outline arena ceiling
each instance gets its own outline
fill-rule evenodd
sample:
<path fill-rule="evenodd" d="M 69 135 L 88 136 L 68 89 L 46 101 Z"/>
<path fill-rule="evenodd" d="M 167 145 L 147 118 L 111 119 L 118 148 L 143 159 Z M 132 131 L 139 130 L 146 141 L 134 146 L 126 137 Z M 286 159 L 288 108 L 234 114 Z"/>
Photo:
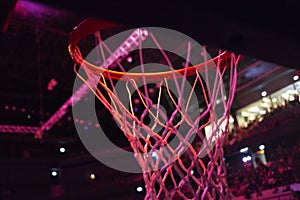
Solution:
<path fill-rule="evenodd" d="M 139 1 L 109 1 L 101 2 L 89 0 L 84 2 L 75 2 L 70 0 L 64 1 L 51 1 L 43 0 L 44 3 L 84 14 L 93 15 L 108 20 L 132 26 L 157 26 L 175 29 L 184 33 L 194 38 L 202 43 L 221 48 L 227 49 L 259 59 L 268 61 L 292 68 L 300 68 L 298 62 L 300 38 L 300 3 L 295 0 L 273 1 L 269 0 L 265 1 L 253 0 L 240 1 L 236 0 L 226 1 L 194 1 L 190 0 L 186 1 L 147 1 L 143 2 Z"/>

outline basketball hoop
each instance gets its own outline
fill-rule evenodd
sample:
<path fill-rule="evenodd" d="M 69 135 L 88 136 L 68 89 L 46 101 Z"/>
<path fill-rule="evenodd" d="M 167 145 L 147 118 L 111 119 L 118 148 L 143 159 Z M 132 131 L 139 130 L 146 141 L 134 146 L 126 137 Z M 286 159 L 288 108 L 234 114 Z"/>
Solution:
<path fill-rule="evenodd" d="M 227 51 L 220 51 L 212 60 L 204 47 L 199 48 L 192 39 L 174 45 L 183 35 L 167 29 L 152 28 L 141 28 L 126 32 L 128 37 L 118 36 L 122 41 L 110 48 L 107 41 L 102 41 L 99 30 L 100 25 L 95 26 L 95 20 L 87 19 L 75 28 L 70 36 L 69 45 L 69 51 L 72 58 L 84 73 L 80 73 L 75 66 L 75 72 L 109 111 L 120 128 L 129 141 L 135 157 L 143 174 L 146 190 L 145 199 L 231 199 L 231 193 L 226 181 L 226 170 L 223 158 L 223 144 L 226 136 L 229 119 L 229 112 L 233 99 L 236 85 L 237 73 L 237 66 L 240 56 Z M 77 43 L 84 38 L 93 33 L 96 39 L 96 53 L 90 53 L 98 59 L 94 59 L 89 56 L 84 57 Z M 123 59 L 133 54 L 138 66 L 124 66 Z M 229 87 L 225 89 L 223 80 L 226 75 Z M 159 62 L 155 64 L 151 63 L 151 57 L 158 58 Z M 162 47 L 161 41 L 166 41 L 171 47 Z M 146 54 L 149 63 L 143 62 Z M 175 40 L 169 39 L 174 32 Z M 208 132 L 204 132 L 205 127 L 209 128 Z M 156 45 L 156 51 L 151 50 Z M 173 47 L 179 51 L 172 51 Z"/>

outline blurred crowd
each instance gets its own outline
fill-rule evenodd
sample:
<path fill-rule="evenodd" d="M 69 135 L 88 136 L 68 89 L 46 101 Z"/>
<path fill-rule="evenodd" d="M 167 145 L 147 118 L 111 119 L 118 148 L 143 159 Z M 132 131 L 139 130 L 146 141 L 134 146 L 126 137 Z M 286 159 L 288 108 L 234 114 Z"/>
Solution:
<path fill-rule="evenodd" d="M 259 158 L 254 159 L 254 161 L 250 162 L 244 163 L 243 167 L 235 168 L 228 167 L 228 173 L 227 177 L 228 183 L 232 191 L 235 196 L 244 196 L 250 199 L 252 193 L 256 193 L 259 197 L 263 190 L 274 189 L 273 193 L 276 193 L 279 186 L 285 186 L 287 192 L 289 189 L 290 191 L 289 184 L 300 183 L 300 142 L 291 146 L 285 146 L 279 145 L 276 150 L 270 152 L 268 161 L 266 165 L 261 162 Z M 255 168 L 253 162 L 256 162 L 256 166 Z"/>
<path fill-rule="evenodd" d="M 247 123 L 247 127 L 233 127 L 230 131 L 227 139 L 225 145 L 232 145 L 243 140 L 244 139 L 264 132 L 268 131 L 277 126 L 279 126 L 288 120 L 292 120 L 300 116 L 300 107 L 299 96 L 297 95 L 296 94 L 293 101 L 287 101 L 279 106 L 273 109 L 269 109 L 268 112 L 263 115 L 259 116 L 258 116 L 253 120 L 249 120 Z"/>

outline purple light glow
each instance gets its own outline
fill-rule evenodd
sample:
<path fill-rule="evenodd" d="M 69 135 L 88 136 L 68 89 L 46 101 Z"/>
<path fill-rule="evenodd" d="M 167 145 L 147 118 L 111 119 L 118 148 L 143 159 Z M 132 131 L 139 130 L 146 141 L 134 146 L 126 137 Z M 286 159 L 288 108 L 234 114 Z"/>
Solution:
<path fill-rule="evenodd" d="M 18 0 L 15 7 L 14 13 L 17 17 L 24 18 L 30 21 L 37 21 L 41 22 L 46 21 L 44 23 L 47 24 L 46 22 L 49 19 L 44 17 L 45 16 L 49 16 L 64 15 L 64 11 L 56 8 L 53 8 L 49 6 L 39 3 L 35 1 L 22 0 Z"/>

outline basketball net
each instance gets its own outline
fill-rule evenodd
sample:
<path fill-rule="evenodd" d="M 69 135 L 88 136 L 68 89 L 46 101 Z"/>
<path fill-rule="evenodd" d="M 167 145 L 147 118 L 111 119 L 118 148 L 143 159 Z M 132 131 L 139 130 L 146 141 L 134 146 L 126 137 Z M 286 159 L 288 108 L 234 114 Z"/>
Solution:
<path fill-rule="evenodd" d="M 153 34 L 144 29 L 136 29 L 113 53 L 101 38 L 99 31 L 94 32 L 103 60 L 102 64 L 96 65 L 91 63 L 84 59 L 77 45 L 78 41 L 69 43 L 69 50 L 73 60 L 84 70 L 85 75 L 80 74 L 75 66 L 74 70 L 77 74 L 90 88 L 95 95 L 110 112 L 129 142 L 142 172 L 146 190 L 145 199 L 149 200 L 158 199 L 231 199 L 231 193 L 226 181 L 226 167 L 224 161 L 223 145 L 227 134 L 229 119 L 229 111 L 233 101 L 237 77 L 237 65 L 240 57 L 230 52 L 224 52 L 220 51 L 216 57 L 210 59 L 205 47 L 201 51 L 202 63 L 190 66 L 188 58 L 184 65 L 179 68 L 174 67 L 167 54 L 162 49 Z M 146 38 L 153 40 L 168 65 L 166 69 L 159 72 L 147 72 L 147 65 L 143 62 L 141 46 Z M 137 46 L 141 67 L 134 71 L 126 69 L 121 62 Z M 187 43 L 187 55 L 191 54 L 192 47 Z M 223 85 L 224 75 L 226 76 L 227 88 Z M 109 56 L 105 56 L 104 51 L 109 52 Z M 115 69 L 111 68 L 115 64 Z"/>

